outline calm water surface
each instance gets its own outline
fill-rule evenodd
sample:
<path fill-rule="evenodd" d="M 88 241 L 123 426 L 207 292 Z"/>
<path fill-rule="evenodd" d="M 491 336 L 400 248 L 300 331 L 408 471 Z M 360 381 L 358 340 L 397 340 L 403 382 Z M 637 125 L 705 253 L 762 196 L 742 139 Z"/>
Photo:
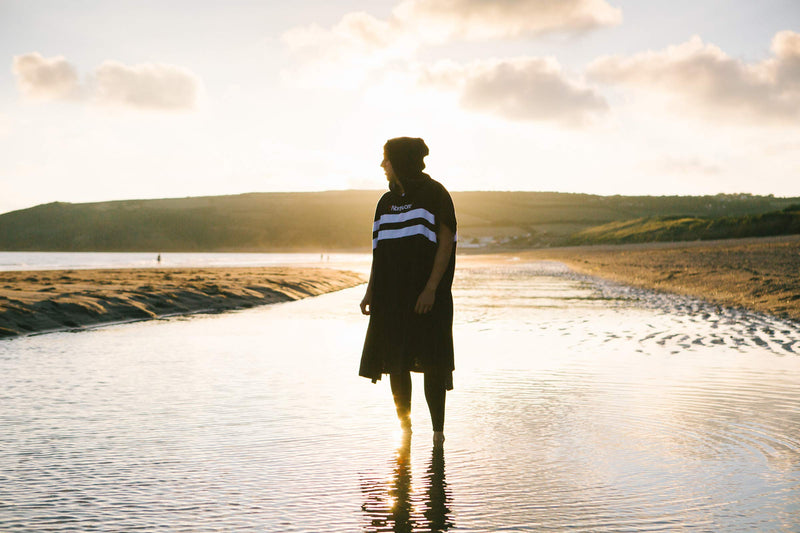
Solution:
<path fill-rule="evenodd" d="M 124 268 L 217 267 L 245 267 L 290 265 L 321 266 L 356 264 L 368 270 L 371 255 L 343 253 L 338 254 L 318 253 L 171 253 L 85 252 L 6 252 L 0 251 L 0 271 L 67 269 Z M 156 259 L 161 254 L 161 263 Z"/>
<path fill-rule="evenodd" d="M 58 333 L 0 342 L 0 531 L 406 531 L 796 531 L 800 529 L 800 333 L 792 323 L 580 279 L 551 263 L 481 265 L 465 261 L 456 279 L 456 388 L 448 397 L 445 449 L 433 450 L 421 379 L 415 379 L 413 434 L 409 441 L 398 432 L 387 379 L 374 385 L 356 375 L 366 321 L 357 311 L 363 287 L 310 299 L 232 313 L 115 326 L 77 333 Z"/>

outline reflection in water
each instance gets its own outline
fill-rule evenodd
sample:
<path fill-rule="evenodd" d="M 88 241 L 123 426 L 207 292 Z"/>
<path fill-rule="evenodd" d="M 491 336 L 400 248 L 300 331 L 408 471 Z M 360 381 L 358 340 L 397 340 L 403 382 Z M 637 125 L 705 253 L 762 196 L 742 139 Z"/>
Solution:
<path fill-rule="evenodd" d="M 176 319 L 0 341 L 0 531 L 116 531 L 334 533 L 361 531 L 561 531 L 603 533 L 623 531 L 800 531 L 800 325 L 775 318 L 713 307 L 681 298 L 595 283 L 549 263 L 462 266 L 454 288 L 457 361 L 455 392 L 447 397 L 447 484 L 442 450 L 430 451 L 430 431 L 422 428 L 398 448 L 391 435 L 397 423 L 386 380 L 374 385 L 356 375 L 366 322 L 358 309 L 363 287 L 299 301 L 227 314 Z M 413 427 L 424 428 L 430 422 L 422 393 L 412 399 Z"/>
<path fill-rule="evenodd" d="M 428 507 L 424 513 L 428 521 L 428 527 L 430 531 L 446 531 L 454 525 L 450 518 L 450 508 L 451 496 L 445 480 L 445 466 L 443 446 L 433 446 L 431 462 L 427 471 L 428 503 Z"/>
<path fill-rule="evenodd" d="M 367 521 L 362 529 L 366 532 L 379 532 L 410 533 L 415 531 L 438 532 L 446 531 L 454 525 L 450 517 L 451 496 L 445 480 L 445 466 L 443 446 L 434 446 L 431 459 L 424 478 L 424 487 L 413 487 L 410 452 L 411 448 L 411 433 L 405 433 L 397 449 L 393 462 L 391 482 L 378 478 L 363 477 L 361 482 L 364 501 L 361 508 Z"/>

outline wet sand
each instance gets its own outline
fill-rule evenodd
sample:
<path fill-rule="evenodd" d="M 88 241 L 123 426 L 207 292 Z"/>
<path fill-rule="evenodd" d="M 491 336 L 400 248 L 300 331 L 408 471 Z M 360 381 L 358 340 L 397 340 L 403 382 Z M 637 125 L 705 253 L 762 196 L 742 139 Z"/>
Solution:
<path fill-rule="evenodd" d="M 533 250 L 512 254 L 523 260 L 535 260 L 550 259 L 564 262 L 576 271 L 640 288 L 652 289 L 699 298 L 712 303 L 755 311 L 800 321 L 800 235 L 781 237 L 741 239 L 718 241 L 700 241 L 688 243 L 664 243 L 594 246 Z"/>
<path fill-rule="evenodd" d="M 326 269 L 259 267 L 255 268 L 206 268 L 20 271 L 0 272 L 0 338 L 33 333 L 79 328 L 95 325 L 201 312 L 215 312 L 299 299 L 351 287 L 366 281 L 362 275 L 352 272 Z"/>

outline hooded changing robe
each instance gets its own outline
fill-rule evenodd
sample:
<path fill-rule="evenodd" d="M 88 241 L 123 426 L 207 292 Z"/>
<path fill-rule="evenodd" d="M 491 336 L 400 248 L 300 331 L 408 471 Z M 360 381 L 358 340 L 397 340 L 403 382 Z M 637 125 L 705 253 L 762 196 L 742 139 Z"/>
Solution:
<path fill-rule="evenodd" d="M 452 372 L 454 368 L 454 357 L 452 332 L 453 306 L 451 289 L 455 265 L 455 241 L 447 268 L 437 288 L 434 305 L 428 314 L 416 314 L 414 308 L 418 297 L 426 285 L 430 275 L 438 245 L 437 235 L 442 224 L 451 229 L 456 240 L 456 218 L 452 200 L 445 187 L 421 172 L 418 178 L 404 182 L 405 195 L 390 189 L 378 202 L 373 223 L 373 283 L 369 325 L 363 349 L 359 375 L 377 381 L 383 374 L 409 371 L 431 373 L 444 380 L 447 390 L 452 389 Z"/>

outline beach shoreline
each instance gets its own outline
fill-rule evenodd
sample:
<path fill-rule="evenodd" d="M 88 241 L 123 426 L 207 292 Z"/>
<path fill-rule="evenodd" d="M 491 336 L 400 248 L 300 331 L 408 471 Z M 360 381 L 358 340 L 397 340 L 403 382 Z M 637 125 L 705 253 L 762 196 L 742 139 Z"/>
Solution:
<path fill-rule="evenodd" d="M 320 268 L 282 267 L 213 267 L 209 268 L 140 268 L 118 269 L 13 271 L 0 272 L 0 339 L 49 332 L 80 329 L 118 323 L 206 312 L 211 313 L 295 300 L 356 286 L 366 281 L 362 275 L 354 272 Z"/>
<path fill-rule="evenodd" d="M 589 246 L 530 250 L 498 254 L 498 257 L 516 257 L 520 260 L 553 260 L 563 262 L 574 271 L 635 287 L 693 297 L 715 304 L 763 313 L 800 322 L 800 234 L 791 236 L 705 241 Z"/>
<path fill-rule="evenodd" d="M 365 276 L 353 272 L 323 268 L 291 267 L 200 267 L 140 268 L 0 271 L 0 339 L 57 331 L 81 329 L 118 323 L 205 312 L 210 313 L 294 300 L 351 287 L 366 282 Z M 459 256 L 459 264 L 549 260 L 562 262 L 576 272 L 635 287 L 693 297 L 715 304 L 746 309 L 800 322 L 800 235 L 790 236 L 706 241 L 584 246 L 519 250 L 480 254 L 468 253 Z"/>

